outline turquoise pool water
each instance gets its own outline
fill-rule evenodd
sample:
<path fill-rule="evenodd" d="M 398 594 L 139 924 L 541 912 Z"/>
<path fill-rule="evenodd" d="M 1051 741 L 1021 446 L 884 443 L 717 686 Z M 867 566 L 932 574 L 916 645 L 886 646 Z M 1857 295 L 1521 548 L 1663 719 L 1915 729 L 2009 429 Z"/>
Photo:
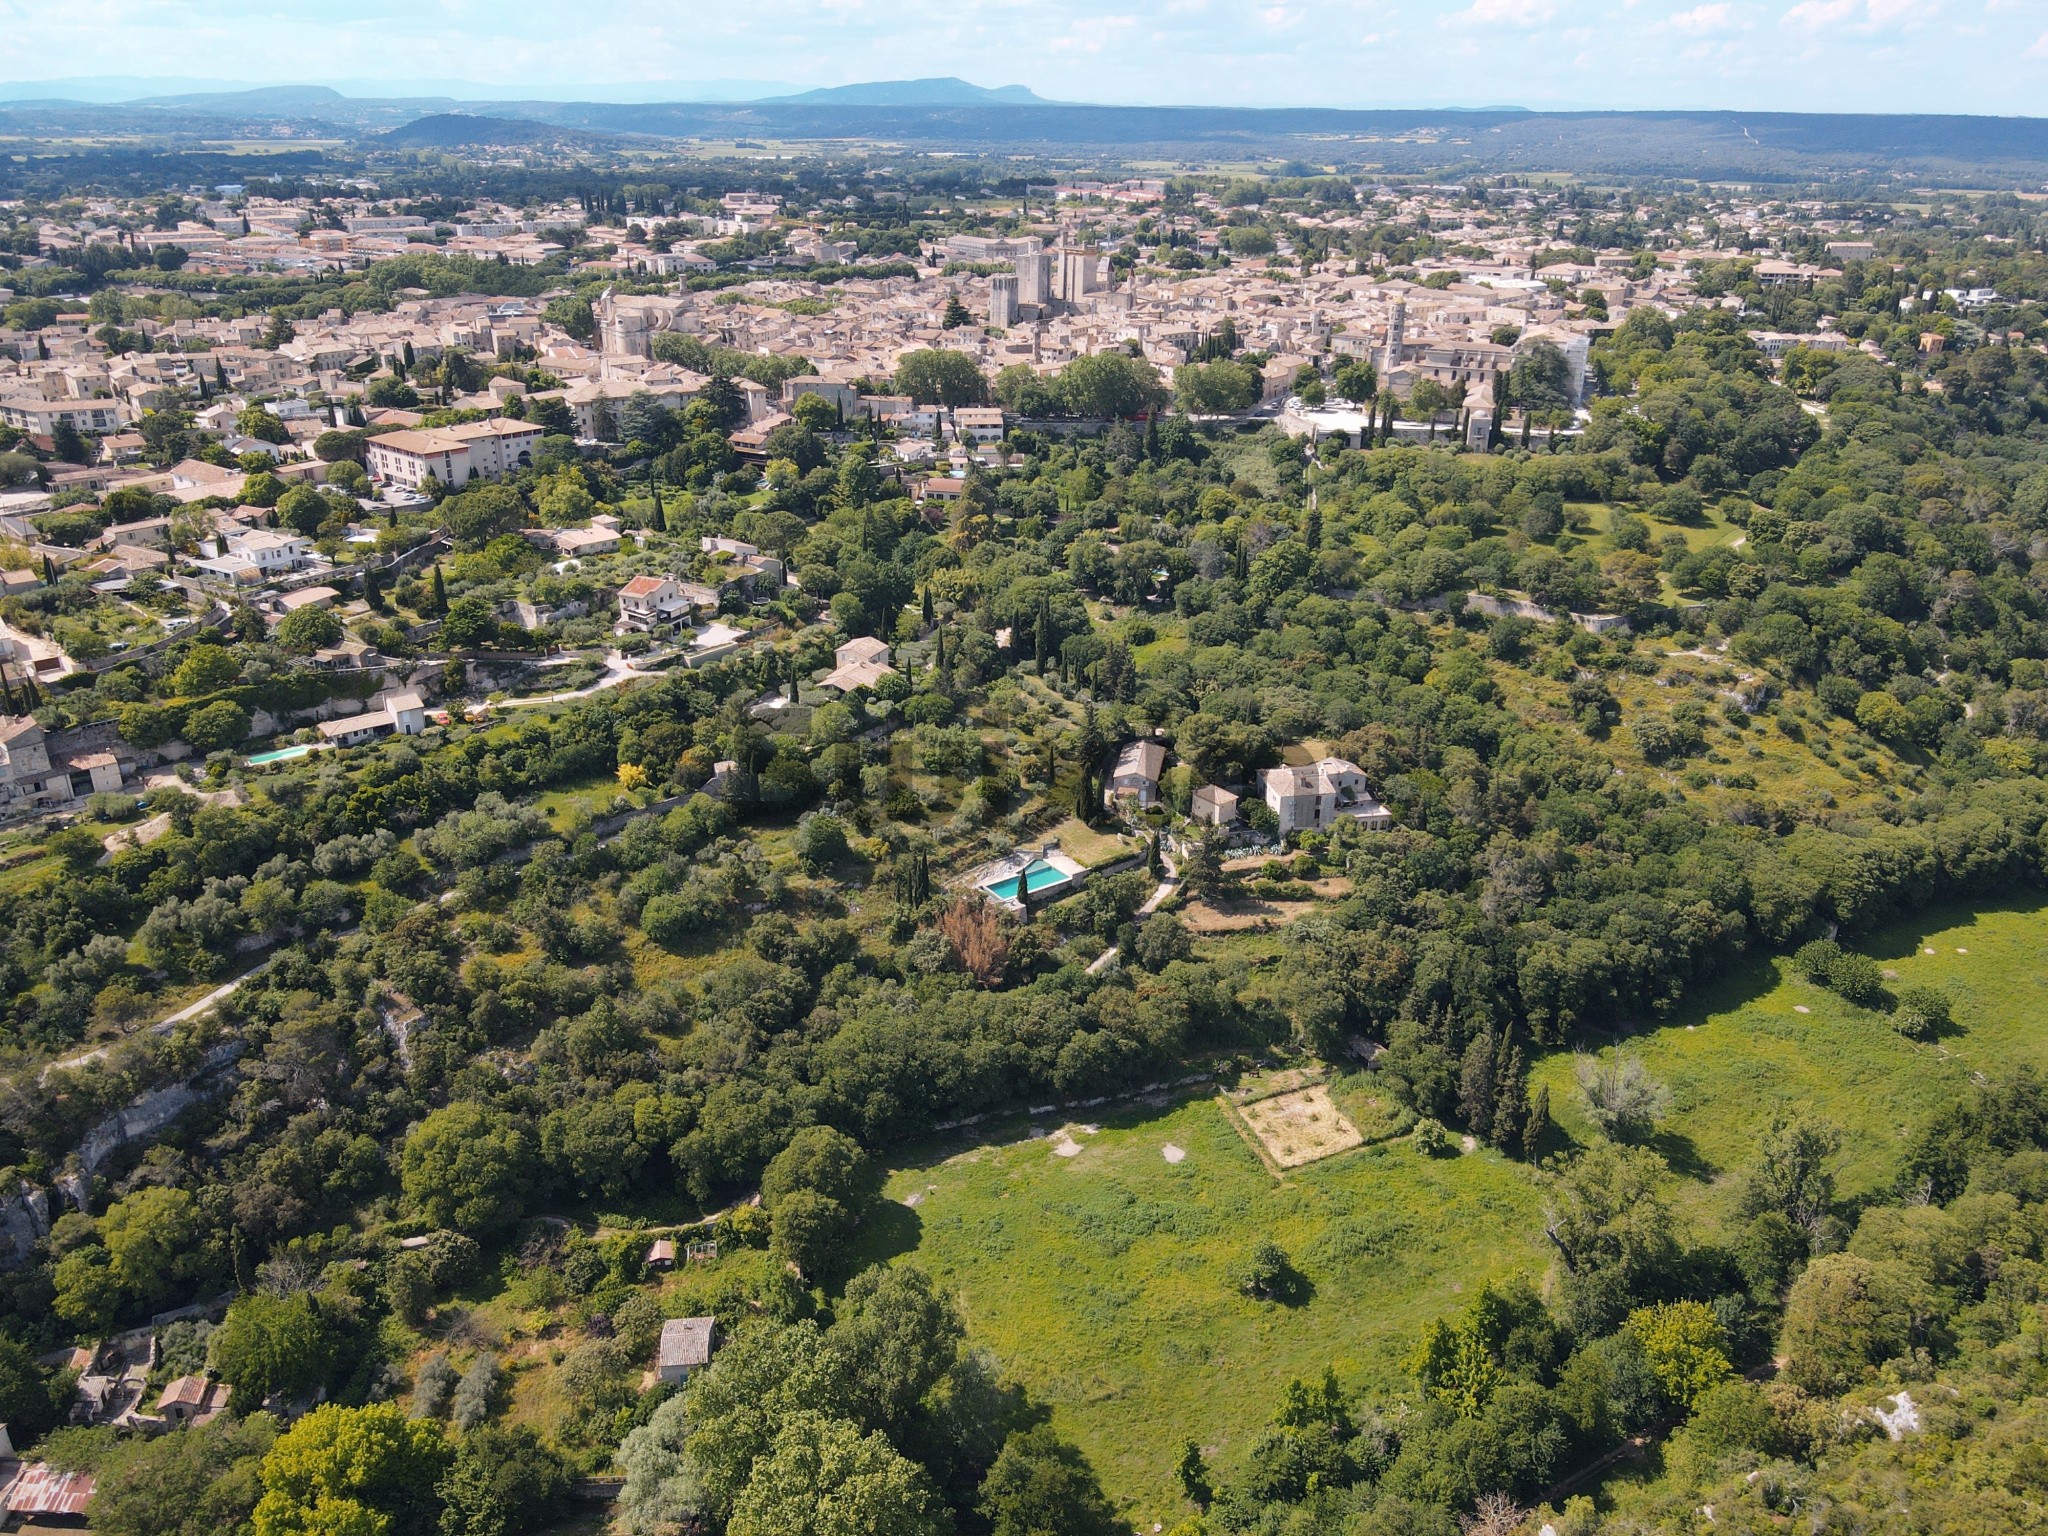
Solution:
<path fill-rule="evenodd" d="M 272 763 L 293 760 L 309 754 L 316 748 L 310 744 L 301 744 L 250 756 L 247 761 L 250 766 L 261 766 Z"/>
<path fill-rule="evenodd" d="M 1050 887 L 1065 883 L 1069 878 L 1067 873 L 1048 863 L 1040 861 L 1032 863 L 1023 873 L 1024 889 L 1032 895 Z M 1013 875 L 986 887 L 994 895 L 1005 900 L 1016 900 L 1019 887 L 1019 877 Z"/>

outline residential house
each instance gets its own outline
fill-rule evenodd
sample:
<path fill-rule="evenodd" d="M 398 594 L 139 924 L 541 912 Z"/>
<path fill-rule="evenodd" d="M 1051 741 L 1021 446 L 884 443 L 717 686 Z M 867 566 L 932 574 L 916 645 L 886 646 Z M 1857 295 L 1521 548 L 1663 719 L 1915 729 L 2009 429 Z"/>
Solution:
<path fill-rule="evenodd" d="M 935 508 L 948 505 L 961 499 L 966 483 L 964 477 L 934 475 L 913 486 L 914 499 L 920 504 L 931 503 Z"/>
<path fill-rule="evenodd" d="M 74 798 L 96 793 L 115 793 L 120 790 L 124 776 L 118 756 L 109 750 L 70 755 L 65 761 Z"/>
<path fill-rule="evenodd" d="M 424 701 L 416 691 L 391 695 L 382 708 L 365 713 L 322 722 L 318 726 L 319 733 L 327 741 L 339 747 L 356 746 L 386 735 L 414 735 L 423 732 L 426 724 Z"/>
<path fill-rule="evenodd" d="M 705 1317 L 670 1319 L 663 1324 L 656 1359 L 656 1374 L 663 1384 L 680 1385 L 687 1381 L 691 1372 L 709 1364 L 714 1344 L 715 1318 Z"/>
<path fill-rule="evenodd" d="M 890 664 L 890 647 L 882 640 L 872 637 L 859 637 L 840 645 L 835 652 L 835 667 L 821 682 L 821 686 L 847 692 L 860 688 L 873 688 L 886 676 L 894 675 L 895 670 Z"/>
<path fill-rule="evenodd" d="M 0 717 L 0 807 L 61 803 L 73 797 L 69 771 L 52 765 L 45 732 L 32 716 L 13 717 Z"/>
<path fill-rule="evenodd" d="M 1338 758 L 1325 758 L 1311 765 L 1261 770 L 1258 776 L 1262 795 L 1278 819 L 1280 833 L 1328 828 L 1341 818 L 1356 820 L 1378 831 L 1393 826 L 1392 814 L 1369 793 L 1362 770 L 1355 765 Z"/>
<path fill-rule="evenodd" d="M 829 379 L 818 375 L 799 375 L 783 381 L 780 392 L 780 403 L 784 411 L 792 410 L 797 400 L 806 394 L 817 395 L 850 417 L 860 415 L 863 409 L 860 391 L 850 382 Z"/>
<path fill-rule="evenodd" d="M 543 530 L 526 530 L 529 538 L 544 545 L 563 558 L 580 558 L 616 552 L 621 546 L 621 534 L 618 526 L 604 527 L 595 524 L 591 527 Z"/>
<path fill-rule="evenodd" d="M 1105 793 L 1105 804 L 1128 803 L 1142 809 L 1157 804 L 1159 797 L 1159 777 L 1164 765 L 1166 753 L 1162 744 L 1150 741 L 1133 741 L 1122 749 L 1112 771 Z"/>
<path fill-rule="evenodd" d="M 239 495 L 247 479 L 246 474 L 196 459 L 186 459 L 171 467 L 169 493 L 179 499 L 188 501 L 217 496 L 226 498 Z"/>
<path fill-rule="evenodd" d="M 314 585 L 276 596 L 269 604 L 280 620 L 304 608 L 329 608 L 341 597 L 339 591 L 332 586 Z"/>
<path fill-rule="evenodd" d="M 178 1428 L 205 1424 L 225 1410 L 232 1391 L 226 1383 L 201 1375 L 183 1375 L 167 1384 L 156 1405 L 156 1413 L 172 1426 Z"/>
<path fill-rule="evenodd" d="M 219 539 L 202 542 L 203 557 L 189 563 L 198 571 L 240 584 L 253 584 L 295 571 L 309 562 L 313 552 L 313 542 L 296 534 L 268 528 L 255 528 L 226 533 Z"/>
<path fill-rule="evenodd" d="M 671 624 L 690 615 L 692 604 L 681 583 L 667 576 L 640 576 L 630 580 L 619 590 L 617 629 L 622 632 L 648 633 L 659 627 Z"/>
<path fill-rule="evenodd" d="M 1191 819 L 1199 823 L 1221 827 L 1232 825 L 1237 820 L 1240 797 L 1234 792 L 1214 785 L 1205 784 L 1194 789 L 1191 800 Z"/>

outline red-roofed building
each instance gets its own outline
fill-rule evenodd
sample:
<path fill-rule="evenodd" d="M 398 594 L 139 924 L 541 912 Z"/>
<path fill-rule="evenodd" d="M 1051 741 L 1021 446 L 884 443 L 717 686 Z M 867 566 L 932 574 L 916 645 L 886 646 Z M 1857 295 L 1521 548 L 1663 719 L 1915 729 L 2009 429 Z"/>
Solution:
<path fill-rule="evenodd" d="M 59 1472 L 42 1463 L 31 1463 L 22 1466 L 12 1482 L 0 1494 L 6 1520 L 11 1523 L 30 1520 L 40 1524 L 84 1526 L 86 1509 L 94 1493 L 94 1480 L 89 1474 L 78 1472 Z"/>
<path fill-rule="evenodd" d="M 618 597 L 618 628 L 622 631 L 650 632 L 658 626 L 670 624 L 688 616 L 693 606 L 690 597 L 678 582 L 669 577 L 641 576 L 628 581 L 620 590 Z"/>

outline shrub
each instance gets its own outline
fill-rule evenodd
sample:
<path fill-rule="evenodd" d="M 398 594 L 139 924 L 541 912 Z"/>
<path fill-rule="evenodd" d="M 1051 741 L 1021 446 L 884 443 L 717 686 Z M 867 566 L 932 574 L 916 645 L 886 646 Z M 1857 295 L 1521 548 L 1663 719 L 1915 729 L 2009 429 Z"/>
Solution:
<path fill-rule="evenodd" d="M 1275 1300 L 1286 1291 L 1293 1276 L 1293 1267 L 1286 1253 L 1275 1243 L 1269 1239 L 1260 1242 L 1235 1273 L 1236 1286 L 1243 1294 L 1258 1300 Z"/>
<path fill-rule="evenodd" d="M 442 1415 L 457 1384 L 457 1376 L 445 1353 L 436 1352 L 422 1365 L 415 1382 L 410 1411 L 413 1417 L 437 1418 Z"/>
<path fill-rule="evenodd" d="M 1868 1008 L 1878 1008 L 1887 997 L 1880 968 L 1868 956 L 1844 951 L 1828 965 L 1827 983 L 1835 992 L 1853 1005 Z"/>
<path fill-rule="evenodd" d="M 456 1386 L 451 1405 L 452 1420 L 458 1428 L 468 1431 L 485 1422 L 497 1408 L 502 1388 L 502 1372 L 494 1355 L 481 1352 Z"/>
<path fill-rule="evenodd" d="M 1587 1112 L 1602 1132 L 1613 1140 L 1625 1142 L 1640 1140 L 1650 1134 L 1669 1108 L 1669 1092 L 1650 1075 L 1637 1055 L 1619 1049 L 1607 1060 L 1582 1054 L 1576 1058 L 1574 1072 Z"/>
<path fill-rule="evenodd" d="M 1413 1142 L 1418 1152 L 1425 1157 L 1435 1157 L 1441 1155 L 1449 1146 L 1449 1136 L 1443 1125 L 1435 1119 L 1426 1117 L 1417 1121 L 1413 1133 Z"/>
<path fill-rule="evenodd" d="M 1843 953 L 1839 945 L 1831 940 L 1822 939 L 1812 941 L 1800 947 L 1793 957 L 1794 967 L 1799 974 L 1812 984 L 1828 986 L 1831 967 Z"/>
<path fill-rule="evenodd" d="M 1932 986 L 1915 986 L 1903 989 L 1898 998 L 1898 1006 L 1893 1016 L 1894 1025 L 1903 1035 L 1913 1039 L 1927 1039 L 1945 1031 L 1952 1026 L 1951 1003 L 1946 993 Z"/>

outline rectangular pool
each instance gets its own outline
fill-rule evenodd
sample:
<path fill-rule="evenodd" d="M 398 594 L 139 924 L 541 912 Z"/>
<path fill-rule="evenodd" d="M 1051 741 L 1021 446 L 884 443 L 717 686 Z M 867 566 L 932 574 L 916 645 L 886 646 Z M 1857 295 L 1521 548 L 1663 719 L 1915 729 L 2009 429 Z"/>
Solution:
<path fill-rule="evenodd" d="M 1024 891 L 1031 895 L 1069 882 L 1072 877 L 1066 872 L 1044 862 L 1036 862 L 1026 868 L 1022 876 L 1012 875 L 985 887 L 993 896 L 1010 901 L 1017 901 L 1021 877 Z"/>
<path fill-rule="evenodd" d="M 262 766 L 273 763 L 294 760 L 310 754 L 318 748 L 312 744 L 301 744 L 250 756 L 247 760 L 249 766 Z"/>

